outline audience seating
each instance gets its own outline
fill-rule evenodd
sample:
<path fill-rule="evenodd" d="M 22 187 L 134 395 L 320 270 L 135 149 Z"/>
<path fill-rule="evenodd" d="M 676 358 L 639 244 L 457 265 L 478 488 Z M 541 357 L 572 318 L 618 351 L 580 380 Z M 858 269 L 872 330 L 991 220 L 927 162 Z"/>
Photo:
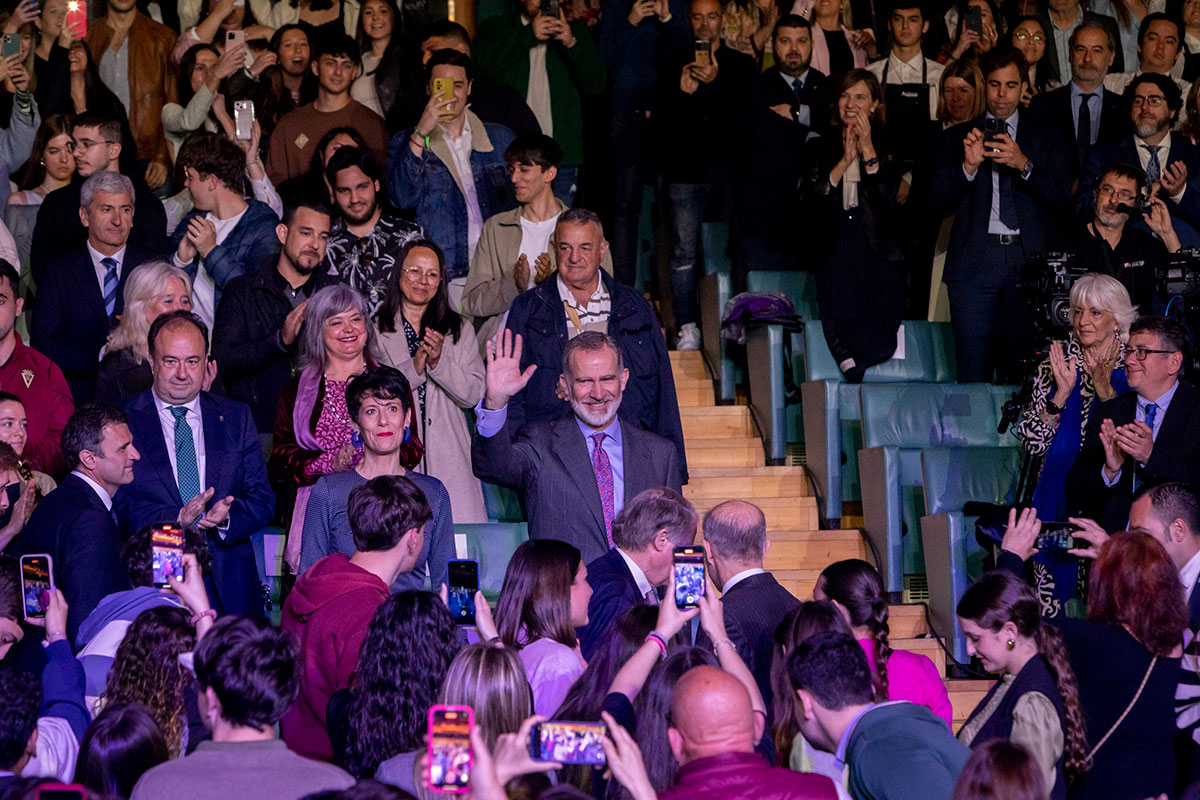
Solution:
<path fill-rule="evenodd" d="M 927 566 L 930 614 L 935 630 L 952 641 L 952 652 L 955 659 L 963 663 L 969 661 L 965 639 L 958 629 L 955 608 L 969 584 L 981 574 L 986 553 L 976 540 L 973 517 L 967 517 L 962 510 L 966 502 L 973 501 L 1007 504 L 1012 502 L 1021 459 L 1020 447 L 1000 447 L 927 448 L 921 453 L 925 512 L 920 522 L 924 553 Z"/>
<path fill-rule="evenodd" d="M 528 524 L 522 523 L 458 523 L 454 525 L 456 540 L 460 536 L 465 537 L 465 557 L 478 561 L 479 587 L 489 602 L 495 602 L 500 592 L 509 560 L 519 545 L 528 539 Z"/>
<path fill-rule="evenodd" d="M 1010 434 L 997 434 L 999 407 L 1012 388 L 987 384 L 937 384 L 864 384 L 859 388 L 863 449 L 858 451 L 858 471 L 862 490 L 864 530 L 874 544 L 882 562 L 880 567 L 888 592 L 901 593 L 904 574 L 923 572 L 917 523 L 924 505 L 919 496 L 922 485 L 921 449 L 931 447 L 1006 447 L 1016 445 Z"/>

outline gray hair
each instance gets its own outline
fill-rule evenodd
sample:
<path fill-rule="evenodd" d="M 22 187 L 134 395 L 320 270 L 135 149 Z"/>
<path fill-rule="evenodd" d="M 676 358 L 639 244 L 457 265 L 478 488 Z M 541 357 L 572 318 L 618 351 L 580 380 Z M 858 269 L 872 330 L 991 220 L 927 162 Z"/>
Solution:
<path fill-rule="evenodd" d="M 710 551 L 723 557 L 744 561 L 761 562 L 764 555 L 766 536 L 766 523 L 764 513 L 754 504 L 741 500 L 729 500 L 717 505 L 706 513 L 703 520 L 703 530 L 704 540 Z"/>
<path fill-rule="evenodd" d="M 1137 309 L 1132 303 L 1127 289 L 1117 279 L 1101 273 L 1087 273 L 1076 280 L 1070 289 L 1070 302 L 1072 309 L 1081 307 L 1085 302 L 1095 308 L 1110 311 L 1114 314 L 1118 328 L 1118 337 L 1123 342 L 1128 342 L 1130 326 L 1137 316 Z"/>
<path fill-rule="evenodd" d="M 131 204 L 135 201 L 136 195 L 132 181 L 127 177 L 117 172 L 102 170 L 87 178 L 81 187 L 80 204 L 81 209 L 89 209 L 95 193 L 101 191 L 114 194 L 124 193 L 129 195 Z"/>
<path fill-rule="evenodd" d="M 658 531 L 665 529 L 668 539 L 676 546 L 686 546 L 694 543 L 698 520 L 698 516 L 692 504 L 675 491 L 665 488 L 646 489 L 626 503 L 612 523 L 612 538 L 615 545 L 629 552 L 643 551 L 651 546 Z"/>
<path fill-rule="evenodd" d="M 186 272 L 165 261 L 152 261 L 139 265 L 130 272 L 123 291 L 124 311 L 119 326 L 110 333 L 105 352 L 115 352 L 127 348 L 131 349 L 138 364 L 144 362 L 149 356 L 147 339 L 151 323 L 146 318 L 146 308 L 157 296 L 167 293 L 170 280 L 174 278 L 182 281 L 186 294 L 190 297 L 192 290 L 192 283 Z"/>
<path fill-rule="evenodd" d="M 594 212 L 585 208 L 571 208 L 560 214 L 557 220 L 555 228 L 555 232 L 557 232 L 558 227 L 565 223 L 578 224 L 584 224 L 591 223 L 595 225 L 599 234 L 600 239 L 604 240 L 604 231 L 602 223 L 599 216 Z"/>
<path fill-rule="evenodd" d="M 311 297 L 305 310 L 302 336 L 303 365 L 314 365 L 323 371 L 327 368 L 329 359 L 324 345 L 323 326 L 329 318 L 351 310 L 358 310 L 363 318 L 367 338 L 364 353 L 366 360 L 381 364 L 383 357 L 378 332 L 372 320 L 366 299 L 357 291 L 344 283 L 334 283 L 315 292 Z"/>
<path fill-rule="evenodd" d="M 596 352 L 611 348 L 616 352 L 618 374 L 623 368 L 623 356 L 621 348 L 616 339 L 608 334 L 597 331 L 584 331 L 569 341 L 563 349 L 561 367 L 562 374 L 567 375 L 572 374 L 570 370 L 571 360 L 576 352 Z"/>

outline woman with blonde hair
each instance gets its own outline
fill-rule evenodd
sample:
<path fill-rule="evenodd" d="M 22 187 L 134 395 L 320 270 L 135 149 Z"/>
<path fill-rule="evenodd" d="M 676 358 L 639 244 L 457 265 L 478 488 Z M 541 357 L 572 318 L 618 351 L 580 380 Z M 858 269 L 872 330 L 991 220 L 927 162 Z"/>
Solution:
<path fill-rule="evenodd" d="M 149 389 L 153 380 L 149 362 L 148 335 L 151 324 L 161 314 L 180 309 L 192 310 L 191 282 L 186 272 L 165 261 L 154 261 L 139 265 L 130 274 L 123 289 L 124 309 L 120 323 L 110 334 L 101 361 L 94 397 L 95 402 L 119 405 L 120 401 Z M 212 381 L 209 377 L 204 388 L 208 388 Z"/>

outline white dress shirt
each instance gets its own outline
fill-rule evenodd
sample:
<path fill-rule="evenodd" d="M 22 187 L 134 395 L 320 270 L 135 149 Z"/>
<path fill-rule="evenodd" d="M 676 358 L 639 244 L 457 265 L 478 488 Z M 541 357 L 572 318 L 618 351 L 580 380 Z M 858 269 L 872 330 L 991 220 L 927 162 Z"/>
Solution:
<path fill-rule="evenodd" d="M 188 409 L 185 419 L 191 429 L 197 458 L 198 474 L 202 493 L 206 488 L 206 465 L 202 415 L 199 409 L 199 394 L 191 402 L 182 405 Z M 175 447 L 175 416 L 171 410 L 173 406 L 165 403 L 152 391 L 151 393 L 158 413 L 171 466 L 173 478 L 178 486 L 178 470 Z M 185 497 L 181 499 L 185 504 L 192 499 Z"/>
<path fill-rule="evenodd" d="M 886 85 L 896 85 L 924 83 L 931 88 L 928 96 L 930 121 L 937 120 L 940 80 L 945 67 L 934 60 L 925 58 L 923 54 L 919 53 L 907 62 L 901 60 L 893 53 L 886 58 L 878 60 L 868 65 L 867 69 L 882 83 L 886 66 L 887 76 Z M 922 67 L 924 61 L 924 76 L 922 76 Z"/>
<path fill-rule="evenodd" d="M 105 489 L 87 475 L 77 470 L 72 473 L 87 483 L 102 501 L 107 510 L 112 510 L 112 498 Z"/>
<path fill-rule="evenodd" d="M 634 579 L 641 597 L 645 598 L 649 592 L 654 590 L 644 572 L 628 554 L 621 547 L 616 547 L 617 552 L 621 555 Z"/>
<path fill-rule="evenodd" d="M 725 582 L 721 590 L 722 595 L 726 594 L 737 584 L 748 578 L 761 574 L 766 571 L 762 568 L 751 568 L 737 573 Z"/>
<path fill-rule="evenodd" d="M 1198 551 L 1184 566 L 1180 571 L 1180 577 L 1185 590 L 1185 600 L 1190 601 L 1191 596 L 1198 581 L 1200 581 L 1200 551 Z"/>

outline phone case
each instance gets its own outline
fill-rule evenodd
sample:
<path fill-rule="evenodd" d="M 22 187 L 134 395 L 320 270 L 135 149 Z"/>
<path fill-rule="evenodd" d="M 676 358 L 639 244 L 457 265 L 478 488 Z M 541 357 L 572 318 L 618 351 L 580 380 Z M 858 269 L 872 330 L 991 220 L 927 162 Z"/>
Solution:
<path fill-rule="evenodd" d="M 87 33 L 87 9 L 86 0 L 69 0 L 64 23 L 69 29 L 73 29 L 77 24 L 80 37 L 86 37 Z"/>
<path fill-rule="evenodd" d="M 469 735 L 474 726 L 473 711 L 469 706 L 434 705 L 429 709 L 427 724 L 427 746 L 429 770 L 426 776 L 429 787 L 433 792 L 442 793 L 464 794 L 470 791 L 469 775 L 473 761 L 473 754 L 469 741 Z M 466 735 L 462 737 L 465 742 L 465 763 L 463 759 L 463 745 L 454 737 L 455 741 L 436 742 L 440 738 L 448 739 L 452 737 L 444 734 L 439 738 L 440 731 L 437 719 L 438 712 L 455 712 L 466 716 Z M 447 777 L 465 766 L 467 778 L 461 785 L 440 785 L 434 782 L 435 776 Z"/>

